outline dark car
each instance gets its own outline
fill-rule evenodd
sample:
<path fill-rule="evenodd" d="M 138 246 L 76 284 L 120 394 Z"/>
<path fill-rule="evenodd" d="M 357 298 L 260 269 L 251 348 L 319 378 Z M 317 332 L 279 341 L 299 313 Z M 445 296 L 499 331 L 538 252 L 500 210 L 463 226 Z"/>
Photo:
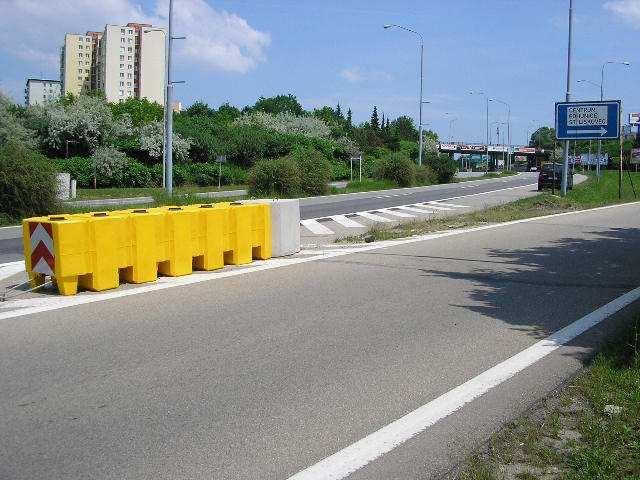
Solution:
<path fill-rule="evenodd" d="M 563 165 L 558 163 L 554 164 L 548 163 L 542 165 L 538 178 L 538 192 L 545 188 L 550 188 L 554 187 L 560 190 L 562 181 Z M 573 188 L 573 173 L 570 168 L 568 173 L 567 182 L 567 189 L 569 190 Z"/>

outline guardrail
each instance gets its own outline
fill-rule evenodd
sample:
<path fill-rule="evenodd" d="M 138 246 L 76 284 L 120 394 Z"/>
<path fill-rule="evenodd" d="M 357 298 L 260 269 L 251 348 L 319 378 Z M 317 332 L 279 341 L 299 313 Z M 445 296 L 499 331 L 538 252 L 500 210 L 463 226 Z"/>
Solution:
<path fill-rule="evenodd" d="M 218 203 L 125 210 L 119 211 L 37 217 L 23 220 L 23 239 L 26 269 L 32 288 L 43 284 L 47 276 L 51 277 L 62 295 L 75 295 L 79 288 L 101 291 L 118 287 L 122 283 L 141 283 L 155 281 L 159 275 L 178 276 L 190 274 L 194 270 L 217 270 L 226 264 L 237 265 L 249 263 L 254 259 L 269 259 L 272 255 L 271 206 L 267 203 Z"/>

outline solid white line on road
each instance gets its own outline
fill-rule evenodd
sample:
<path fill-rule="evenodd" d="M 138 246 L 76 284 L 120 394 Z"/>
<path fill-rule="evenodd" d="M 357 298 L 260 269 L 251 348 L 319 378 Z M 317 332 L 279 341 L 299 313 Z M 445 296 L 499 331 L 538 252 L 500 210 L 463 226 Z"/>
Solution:
<path fill-rule="evenodd" d="M 610 302 L 524 350 L 382 428 L 306 469 L 290 477 L 289 480 L 340 480 L 360 469 L 438 422 L 545 357 L 640 298 L 640 288 L 636 288 Z"/>
<path fill-rule="evenodd" d="M 436 212 L 425 210 L 427 209 L 422 208 L 418 208 L 410 206 L 398 206 L 397 208 L 408 211 L 423 214 L 435 213 Z"/>
<path fill-rule="evenodd" d="M 393 220 L 368 212 L 356 212 L 356 214 L 362 217 L 373 221 L 378 222 L 386 223 L 393 222 Z"/>
<path fill-rule="evenodd" d="M 2 264 L 0 264 L 0 281 L 5 279 L 21 272 L 25 271 L 25 265 L 24 261 L 18 261 Z"/>
<path fill-rule="evenodd" d="M 444 203 L 439 201 L 431 201 L 425 203 L 429 205 L 434 205 L 447 207 L 458 208 L 471 208 L 468 206 L 448 203 Z"/>
<path fill-rule="evenodd" d="M 350 218 L 349 218 L 344 215 L 337 215 L 328 217 L 341 225 L 348 228 L 362 228 L 366 226 L 364 225 L 359 223 Z"/>
<path fill-rule="evenodd" d="M 334 232 L 319 222 L 315 219 L 307 219 L 305 220 L 301 220 L 301 224 L 314 234 L 321 235 L 330 235 L 334 233 Z"/>
<path fill-rule="evenodd" d="M 415 218 L 415 216 L 404 212 L 396 211 L 398 210 L 382 209 L 378 209 L 374 211 L 376 211 L 389 215 L 404 218 Z M 393 207 L 396 208 L 398 207 Z"/>
<path fill-rule="evenodd" d="M 614 205 L 579 211 L 574 211 L 519 220 L 418 236 L 404 239 L 379 242 L 367 245 L 324 252 L 314 256 L 278 258 L 266 261 L 257 261 L 247 267 L 238 267 L 212 272 L 200 272 L 182 277 L 160 277 L 157 282 L 135 287 L 131 286 L 101 293 L 83 293 L 73 296 L 64 297 L 60 296 L 50 296 L 9 301 L 0 304 L 0 316 L 0 320 L 8 319 L 80 305 L 148 293 L 176 287 L 191 285 L 262 271 L 285 267 L 358 253 L 362 253 L 397 246 L 507 227 L 520 224 L 535 222 L 572 215 L 583 215 L 608 209 L 636 207 L 640 206 L 640 202 L 630 202 L 630 203 Z"/>

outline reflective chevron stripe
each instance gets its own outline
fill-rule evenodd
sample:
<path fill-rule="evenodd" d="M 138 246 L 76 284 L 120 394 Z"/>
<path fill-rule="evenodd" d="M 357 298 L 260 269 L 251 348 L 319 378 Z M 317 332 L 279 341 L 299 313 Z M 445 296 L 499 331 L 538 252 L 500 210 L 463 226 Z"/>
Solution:
<path fill-rule="evenodd" d="M 43 223 L 29 223 L 31 254 L 31 271 L 48 275 L 53 275 L 55 267 L 54 245 L 51 224 Z"/>

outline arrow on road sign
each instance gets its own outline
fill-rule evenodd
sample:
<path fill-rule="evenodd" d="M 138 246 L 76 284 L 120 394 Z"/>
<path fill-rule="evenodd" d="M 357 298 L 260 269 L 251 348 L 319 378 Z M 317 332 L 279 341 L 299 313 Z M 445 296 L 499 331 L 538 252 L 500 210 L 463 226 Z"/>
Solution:
<path fill-rule="evenodd" d="M 602 127 L 598 130 L 567 130 L 567 134 L 571 135 L 588 134 L 599 134 L 600 136 L 604 136 L 607 132 L 608 131 L 604 128 Z"/>

